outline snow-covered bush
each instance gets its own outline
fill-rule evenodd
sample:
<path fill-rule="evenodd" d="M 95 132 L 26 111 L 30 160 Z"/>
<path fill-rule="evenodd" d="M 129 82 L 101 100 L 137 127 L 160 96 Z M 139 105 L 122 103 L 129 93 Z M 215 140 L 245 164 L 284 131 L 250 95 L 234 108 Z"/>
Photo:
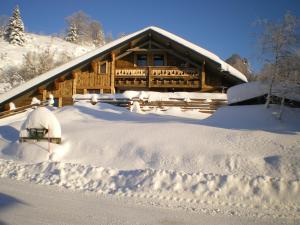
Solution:
<path fill-rule="evenodd" d="M 28 80 L 33 78 L 46 72 L 60 65 L 69 61 L 73 56 L 71 56 L 65 53 L 59 54 L 57 57 L 55 51 L 51 50 L 51 49 L 49 45 L 47 48 L 39 52 L 32 51 L 24 55 L 23 63 L 19 71 L 19 74 L 22 74 L 24 80 Z"/>
<path fill-rule="evenodd" d="M 0 83 L 5 83 L 10 85 L 8 86 L 6 91 L 19 85 L 25 82 L 23 78 L 20 74 L 19 69 L 16 67 L 10 67 L 0 73 Z"/>
<path fill-rule="evenodd" d="M 9 43 L 18 45 L 22 46 L 23 45 L 25 41 L 24 28 L 24 24 L 22 20 L 20 15 L 20 11 L 18 6 L 17 5 L 15 9 L 14 9 L 12 17 L 10 17 L 9 22 L 6 29 L 5 34 L 5 38 Z"/>
<path fill-rule="evenodd" d="M 93 94 L 91 98 L 91 102 L 94 106 L 98 101 L 98 98 L 96 94 Z"/>
<path fill-rule="evenodd" d="M 142 113 L 142 111 L 140 105 L 138 101 L 134 101 L 131 107 L 130 106 L 130 111 L 133 112 L 138 113 Z"/>

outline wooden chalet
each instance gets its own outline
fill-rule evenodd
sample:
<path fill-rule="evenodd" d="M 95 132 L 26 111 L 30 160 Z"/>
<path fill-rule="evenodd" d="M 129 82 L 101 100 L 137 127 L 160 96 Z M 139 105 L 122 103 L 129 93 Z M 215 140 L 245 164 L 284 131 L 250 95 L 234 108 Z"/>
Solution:
<path fill-rule="evenodd" d="M 35 78 L 0 96 L 0 109 L 3 111 L 8 109 L 9 102 L 14 102 L 17 107 L 21 107 L 29 104 L 34 96 L 42 101 L 48 100 L 49 94 L 53 95 L 57 106 L 69 105 L 74 103 L 72 97 L 74 94 L 97 93 L 118 93 L 128 90 L 175 91 L 214 92 L 226 92 L 227 88 L 237 84 L 247 82 L 246 77 L 241 73 L 226 63 L 214 54 L 204 49 L 158 27 L 148 27 L 141 30 L 116 40 L 69 62 Z"/>

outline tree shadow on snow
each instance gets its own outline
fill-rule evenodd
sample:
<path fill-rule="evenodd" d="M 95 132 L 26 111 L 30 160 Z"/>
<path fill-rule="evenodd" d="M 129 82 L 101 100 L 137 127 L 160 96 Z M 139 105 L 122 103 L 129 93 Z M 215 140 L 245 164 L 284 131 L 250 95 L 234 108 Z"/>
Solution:
<path fill-rule="evenodd" d="M 95 118 L 104 120 L 113 121 L 127 121 L 139 123 L 148 123 L 169 122 L 177 122 L 184 123 L 195 124 L 199 123 L 199 120 L 195 119 L 185 118 L 167 115 L 147 114 L 142 114 L 131 112 L 130 112 L 126 109 L 120 107 L 108 106 L 104 104 L 103 104 L 99 107 L 101 107 L 101 111 L 100 111 L 96 108 L 85 107 L 83 106 L 77 105 L 76 108 L 82 113 L 87 114 Z M 104 111 L 106 110 L 115 110 L 113 111 Z"/>
<path fill-rule="evenodd" d="M 265 109 L 264 106 L 254 106 L 245 106 L 241 109 L 234 109 L 235 106 L 229 106 L 218 109 L 213 115 L 205 119 L 195 119 L 172 116 L 168 115 L 146 114 L 141 114 L 130 112 L 127 109 L 106 104 L 102 104 L 94 108 L 77 105 L 76 108 L 81 112 L 89 115 L 95 118 L 104 120 L 115 121 L 126 121 L 140 123 L 149 123 L 172 122 L 200 125 L 225 129 L 246 131 L 253 130 L 258 130 L 282 134 L 295 134 L 300 132 L 300 120 L 295 119 L 300 113 L 293 114 L 292 110 L 288 109 L 284 112 L 282 120 L 278 120 L 272 113 L 272 110 Z M 291 119 L 291 117 L 295 118 Z"/>
<path fill-rule="evenodd" d="M 2 135 L 2 138 L 8 140 L 6 141 L 14 142 L 18 140 L 19 138 L 19 131 L 15 128 L 11 126 L 6 125 L 4 126 L 0 126 L 0 138 Z"/>
<path fill-rule="evenodd" d="M 8 210 L 9 208 L 17 206 L 18 204 L 27 205 L 29 205 L 28 204 L 12 196 L 2 193 L 0 193 L 0 214 L 3 211 Z M 0 220 L 0 225 L 6 225 L 9 224 L 5 222 L 1 220 Z"/>
<path fill-rule="evenodd" d="M 288 109 L 284 112 L 282 120 L 279 120 L 276 116 L 272 114 L 272 110 L 265 109 L 262 105 L 256 112 L 251 109 L 250 105 L 247 111 L 247 106 L 242 106 L 246 109 L 244 111 L 238 110 L 228 110 L 228 108 L 232 108 L 236 106 L 227 106 L 218 110 L 210 117 L 199 122 L 199 124 L 212 127 L 228 129 L 235 130 L 248 131 L 252 131 L 256 130 L 265 131 L 273 133 L 284 134 L 297 134 L 300 130 L 300 119 L 296 119 L 300 114 L 298 113 L 293 113 L 293 111 Z"/>

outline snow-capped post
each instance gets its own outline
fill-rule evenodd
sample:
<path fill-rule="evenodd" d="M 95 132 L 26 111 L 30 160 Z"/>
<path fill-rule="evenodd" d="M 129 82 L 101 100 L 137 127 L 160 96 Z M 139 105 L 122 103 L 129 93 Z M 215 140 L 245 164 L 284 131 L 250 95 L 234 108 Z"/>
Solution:
<path fill-rule="evenodd" d="M 17 5 L 13 12 L 13 14 L 10 18 L 5 33 L 5 38 L 10 44 L 14 44 L 22 46 L 25 42 L 24 29 L 24 24 L 22 20 L 20 15 L 20 11 L 18 5 Z"/>
<path fill-rule="evenodd" d="M 20 141 L 23 142 L 28 140 L 45 141 L 51 142 L 53 143 L 60 144 L 61 142 L 61 127 L 59 122 L 55 115 L 55 114 L 45 107 L 38 107 L 32 111 L 24 122 L 21 127 L 20 134 Z M 50 144 L 48 147 L 50 153 L 51 153 Z"/>
<path fill-rule="evenodd" d="M 31 105 L 40 105 L 41 103 L 41 101 L 35 97 L 33 97 L 31 103 Z"/>
<path fill-rule="evenodd" d="M 93 105 L 97 104 L 98 100 L 98 98 L 96 94 L 93 94 L 91 98 L 91 102 Z"/>
<path fill-rule="evenodd" d="M 9 110 L 15 110 L 16 108 L 15 104 L 12 102 L 10 102 L 9 105 Z"/>
<path fill-rule="evenodd" d="M 49 106 L 53 106 L 54 104 L 54 96 L 51 94 L 49 94 L 49 98 L 48 103 Z"/>

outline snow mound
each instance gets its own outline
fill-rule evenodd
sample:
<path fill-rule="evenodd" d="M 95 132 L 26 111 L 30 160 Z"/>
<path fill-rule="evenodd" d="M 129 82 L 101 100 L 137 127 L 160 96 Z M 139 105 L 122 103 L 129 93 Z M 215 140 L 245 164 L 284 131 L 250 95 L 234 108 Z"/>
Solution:
<path fill-rule="evenodd" d="M 263 209 L 274 208 L 272 213 L 276 215 L 287 215 L 300 218 L 297 212 L 300 201 L 299 191 L 300 187 L 300 180 L 287 180 L 283 178 L 277 178 L 265 176 L 256 176 L 256 177 L 233 175 L 227 175 L 196 173 L 188 173 L 169 170 L 138 169 L 134 170 L 122 170 L 85 165 L 56 162 L 44 162 L 36 164 L 21 164 L 17 162 L 2 160 L 0 158 L 0 177 L 6 177 L 19 180 L 28 181 L 41 184 L 58 186 L 73 190 L 82 190 L 95 192 L 101 194 L 154 199 L 162 201 L 171 201 L 192 203 L 199 202 L 210 204 L 217 204 L 218 207 L 226 205 L 232 206 L 236 205 L 242 207 L 252 209 L 260 207 Z"/>
<path fill-rule="evenodd" d="M 51 111 L 44 107 L 38 107 L 29 114 L 27 118 L 23 124 L 21 128 L 20 135 L 20 137 L 27 137 L 28 135 L 28 129 L 34 128 L 41 129 L 43 128 L 48 130 L 47 136 L 51 137 L 52 138 L 61 138 L 61 127 L 59 122 L 56 117 Z"/>

